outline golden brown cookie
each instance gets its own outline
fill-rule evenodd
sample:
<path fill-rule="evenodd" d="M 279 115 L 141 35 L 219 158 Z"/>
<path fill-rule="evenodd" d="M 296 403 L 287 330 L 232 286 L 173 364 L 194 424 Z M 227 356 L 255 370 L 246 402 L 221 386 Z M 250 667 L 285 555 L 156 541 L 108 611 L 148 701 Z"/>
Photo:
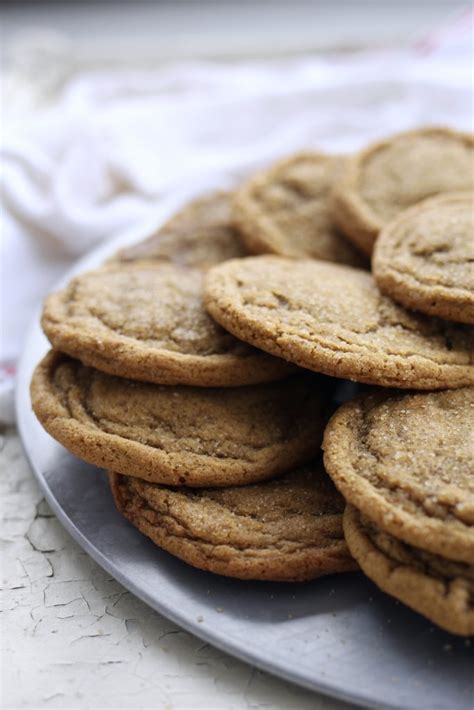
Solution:
<path fill-rule="evenodd" d="M 474 384 L 474 329 L 469 326 L 454 324 L 406 311 L 381 294 L 370 273 L 346 266 L 311 260 L 292 260 L 274 256 L 260 256 L 226 262 L 211 269 L 205 280 L 205 304 L 211 316 L 234 335 L 272 354 L 313 370 L 361 382 L 401 388 L 436 389 Z"/>
<path fill-rule="evenodd" d="M 443 194 L 425 201 L 406 211 L 383 228 L 376 242 L 372 260 L 372 268 L 375 280 L 382 291 L 406 307 L 451 320 L 467 323 L 474 323 L 474 192 Z"/>
<path fill-rule="evenodd" d="M 193 200 L 176 213 L 154 234 L 142 241 L 120 250 L 111 260 L 125 262 L 149 259 L 170 261 L 182 266 L 206 269 L 213 265 L 229 259 L 245 256 L 245 251 L 232 224 L 230 203 L 231 195 L 225 192 L 218 192 Z"/>
<path fill-rule="evenodd" d="M 110 264 L 74 278 L 66 288 L 47 297 L 43 311 L 42 326 L 53 347 L 81 360 L 85 364 L 118 376 L 162 384 L 181 384 L 199 386 L 235 386 L 269 381 L 286 376 L 290 370 L 287 363 L 267 355 L 241 342 L 226 332 L 208 316 L 202 302 L 203 271 L 165 262 L 145 260 L 126 263 Z"/>
<path fill-rule="evenodd" d="M 342 529 L 342 514 L 344 502 L 325 473 L 321 462 L 315 462 L 273 481 L 239 487 L 198 489 L 200 490 L 168 488 L 113 473 L 108 475 L 118 510 L 136 527 L 161 547 L 195 567 L 219 574 L 244 579 L 283 581 L 300 581 L 357 568 L 348 552 Z"/>
<path fill-rule="evenodd" d="M 381 229 L 404 210 L 426 198 L 441 193 L 474 189 L 474 135 L 444 128 L 431 127 L 414 130 L 398 134 L 366 148 L 347 162 L 333 194 L 332 214 L 336 224 L 363 251 L 370 256 L 375 241 Z"/>
<path fill-rule="evenodd" d="M 379 529 L 355 508 L 347 505 L 343 518 L 344 532 L 350 550 L 366 575 L 376 583 L 382 590 L 395 597 L 449 632 L 460 635 L 474 635 L 474 565 L 449 561 L 439 556 L 405 544 Z"/>
<path fill-rule="evenodd" d="M 31 385 L 32 407 L 45 430 L 74 454 L 90 463 L 150 481 L 171 485 L 212 486 L 238 485 L 265 479 L 285 472 L 306 461 L 318 452 L 324 427 L 321 411 L 325 396 L 325 385 L 320 378 L 304 374 L 277 383 L 237 388 L 217 388 L 167 387 L 118 378 L 87 367 L 63 354 L 51 351 L 36 368 Z"/>
<path fill-rule="evenodd" d="M 474 386 L 457 390 L 412 394 L 402 394 L 380 391 L 345 403 L 330 419 L 324 435 L 324 460 L 327 471 L 344 497 L 382 529 L 407 543 L 447 558 L 474 564 Z"/>
<path fill-rule="evenodd" d="M 367 260 L 335 227 L 329 209 L 329 194 L 343 163 L 343 158 L 308 152 L 297 154 L 276 163 L 268 169 L 255 175 L 236 192 L 234 200 L 234 219 L 246 248 L 254 254 L 271 253 L 291 257 L 308 257 L 363 267 Z"/>

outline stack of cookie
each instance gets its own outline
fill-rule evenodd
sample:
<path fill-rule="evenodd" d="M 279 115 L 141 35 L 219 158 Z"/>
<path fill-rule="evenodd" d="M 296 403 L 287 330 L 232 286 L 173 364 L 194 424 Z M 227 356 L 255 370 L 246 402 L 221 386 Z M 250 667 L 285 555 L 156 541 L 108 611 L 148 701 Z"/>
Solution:
<path fill-rule="evenodd" d="M 199 568 L 245 579 L 300 580 L 356 568 L 341 530 L 344 501 L 326 474 L 321 459 L 321 443 L 331 387 L 327 380 L 269 355 L 233 337 L 206 314 L 202 297 L 204 275 L 211 265 L 246 254 L 232 225 L 229 195 L 216 194 L 187 205 L 156 234 L 139 244 L 121 251 L 100 268 L 75 278 L 65 289 L 47 298 L 42 317 L 43 328 L 54 348 L 38 366 L 32 382 L 32 406 L 46 430 L 74 454 L 109 471 L 111 486 L 119 511 L 160 546 Z"/>
<path fill-rule="evenodd" d="M 473 205 L 474 175 L 472 136 L 434 127 L 398 135 L 347 158 L 305 152 L 284 160 L 251 178 L 231 197 L 220 193 L 190 204 L 148 240 L 118 253 L 98 270 L 75 278 L 66 289 L 47 298 L 42 325 L 54 349 L 37 368 L 32 383 L 32 406 L 47 431 L 75 454 L 108 470 L 117 507 L 130 521 L 163 548 L 200 568 L 246 579 L 301 580 L 360 566 L 378 585 L 453 633 L 474 633 L 474 493 L 472 425 L 474 421 L 474 257 Z M 373 386 L 367 392 L 338 409 L 327 423 L 333 393 L 341 378 Z M 324 429 L 324 465 L 319 453 Z"/>

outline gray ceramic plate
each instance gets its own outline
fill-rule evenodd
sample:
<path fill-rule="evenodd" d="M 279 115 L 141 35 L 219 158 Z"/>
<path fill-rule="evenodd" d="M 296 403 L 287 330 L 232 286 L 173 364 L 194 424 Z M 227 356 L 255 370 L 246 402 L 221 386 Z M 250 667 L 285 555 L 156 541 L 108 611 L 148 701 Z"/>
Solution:
<path fill-rule="evenodd" d="M 472 709 L 474 689 L 474 645 L 439 630 L 421 617 L 380 592 L 361 574 L 346 574 L 297 585 L 243 582 L 214 576 L 194 569 L 155 547 L 116 512 L 103 472 L 76 459 L 44 432 L 32 413 L 28 389 L 32 369 L 48 347 L 36 320 L 29 332 L 19 370 L 17 397 L 18 423 L 25 450 L 46 499 L 66 529 L 95 560 L 127 588 L 159 612 L 206 641 L 262 669 L 311 689 L 363 705 L 388 708 Z M 120 244 L 133 242 L 147 233 L 151 225 L 136 233 L 131 233 L 85 258 L 63 280 L 68 280 L 72 274 L 97 264 Z M 157 224 L 176 206 L 179 200 L 167 205 L 157 217 Z"/>

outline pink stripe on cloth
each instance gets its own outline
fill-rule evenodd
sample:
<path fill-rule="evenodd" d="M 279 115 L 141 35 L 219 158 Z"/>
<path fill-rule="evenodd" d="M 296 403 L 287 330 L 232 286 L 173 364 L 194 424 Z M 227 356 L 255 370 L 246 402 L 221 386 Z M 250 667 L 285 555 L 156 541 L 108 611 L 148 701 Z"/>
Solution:
<path fill-rule="evenodd" d="M 446 24 L 422 35 L 416 40 L 413 46 L 414 50 L 423 55 L 427 55 L 457 47 L 465 41 L 472 41 L 474 20 L 474 8 L 468 6 L 458 13 Z"/>
<path fill-rule="evenodd" d="M 16 367 L 14 363 L 0 363 L 0 380 L 5 379 L 13 378 L 16 374 Z"/>

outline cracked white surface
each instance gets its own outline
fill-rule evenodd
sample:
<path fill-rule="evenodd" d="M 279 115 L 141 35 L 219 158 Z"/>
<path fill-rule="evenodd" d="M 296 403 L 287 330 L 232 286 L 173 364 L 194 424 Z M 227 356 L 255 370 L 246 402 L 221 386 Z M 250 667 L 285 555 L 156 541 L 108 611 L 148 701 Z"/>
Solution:
<path fill-rule="evenodd" d="M 338 710 L 348 706 L 301 689 L 259 671 L 215 649 L 166 620 L 127 591 L 98 566 L 65 532 L 44 501 L 24 457 L 15 431 L 10 429 L 0 435 L 0 497 L 2 508 L 2 610 L 1 617 L 2 671 L 2 706 L 5 710 L 17 708 L 162 708 L 166 710 L 238 710 L 242 709 L 309 710 Z"/>

